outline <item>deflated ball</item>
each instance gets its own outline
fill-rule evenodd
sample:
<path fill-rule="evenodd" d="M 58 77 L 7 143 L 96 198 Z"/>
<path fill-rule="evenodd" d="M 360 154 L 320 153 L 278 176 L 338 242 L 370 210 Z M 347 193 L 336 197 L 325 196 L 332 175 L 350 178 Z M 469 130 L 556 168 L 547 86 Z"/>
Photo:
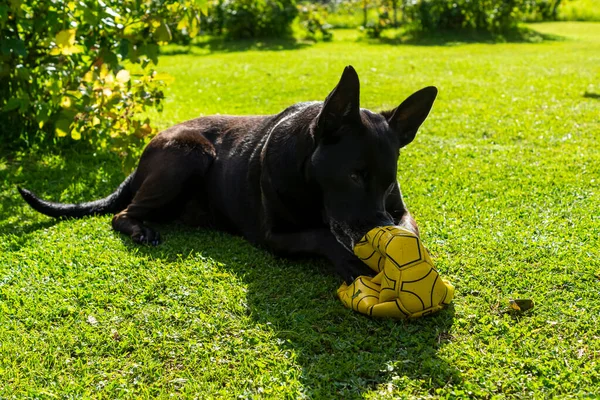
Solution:
<path fill-rule="evenodd" d="M 374 316 L 390 317 L 403 319 L 414 318 L 436 312 L 451 302 L 454 295 L 454 287 L 447 281 L 441 278 L 434 268 L 429 253 L 415 234 L 403 228 L 394 226 L 376 228 L 368 232 L 354 248 L 355 254 L 378 274 L 373 278 L 361 276 L 349 286 L 344 283 L 338 290 L 339 297 L 346 306 L 362 313 Z"/>

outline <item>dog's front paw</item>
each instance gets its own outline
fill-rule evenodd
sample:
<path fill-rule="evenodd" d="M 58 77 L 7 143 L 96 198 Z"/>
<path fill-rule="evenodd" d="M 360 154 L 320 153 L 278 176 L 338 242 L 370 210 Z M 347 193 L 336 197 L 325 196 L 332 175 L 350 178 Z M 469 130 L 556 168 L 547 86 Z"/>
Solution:
<path fill-rule="evenodd" d="M 144 244 L 150 244 L 155 246 L 160 243 L 160 234 L 152 229 L 144 226 L 139 231 L 132 233 L 132 239 L 135 243 Z"/>

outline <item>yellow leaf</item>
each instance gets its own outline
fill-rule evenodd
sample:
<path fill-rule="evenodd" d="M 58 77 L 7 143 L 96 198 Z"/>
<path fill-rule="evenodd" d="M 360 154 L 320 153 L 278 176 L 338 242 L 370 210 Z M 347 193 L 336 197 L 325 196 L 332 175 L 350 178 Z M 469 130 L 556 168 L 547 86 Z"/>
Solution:
<path fill-rule="evenodd" d="M 177 30 L 181 31 L 182 30 L 188 27 L 188 22 L 187 18 L 183 18 L 178 22 L 177 26 Z"/>
<path fill-rule="evenodd" d="M 60 105 L 62 108 L 66 108 L 67 109 L 71 107 L 72 103 L 71 98 L 67 96 L 63 96 L 61 100 Z"/>
<path fill-rule="evenodd" d="M 519 311 L 525 311 L 530 309 L 534 307 L 534 303 L 533 300 L 529 299 L 510 299 L 509 302 L 509 307 L 514 310 Z"/>
<path fill-rule="evenodd" d="M 68 30 L 63 30 L 57 33 L 54 39 L 55 45 L 56 43 L 56 48 L 53 48 L 50 52 L 51 55 L 56 55 L 60 54 L 65 55 L 70 55 L 82 52 L 83 48 L 75 44 L 76 38 L 76 29 L 70 29 Z"/>
<path fill-rule="evenodd" d="M 146 123 L 147 124 L 143 124 L 139 129 L 139 132 L 142 136 L 146 136 L 152 133 L 152 129 L 150 125 Z"/>
<path fill-rule="evenodd" d="M 79 53 L 83 51 L 83 48 L 80 46 L 76 45 L 72 45 L 72 46 L 63 47 L 61 50 L 61 54 L 66 55 L 70 55 Z"/>
<path fill-rule="evenodd" d="M 61 119 L 56 122 L 55 127 L 55 131 L 57 136 L 60 137 L 66 137 L 70 128 L 70 123 L 69 121 L 65 119 Z"/>
<path fill-rule="evenodd" d="M 104 79 L 108 74 L 109 72 L 108 67 L 106 64 L 102 64 L 99 75 L 100 79 Z"/>
<path fill-rule="evenodd" d="M 125 25 L 125 27 L 123 33 L 125 36 L 129 36 L 137 34 L 135 33 L 145 28 L 145 24 L 142 20 L 138 22 L 132 23 Z"/>
<path fill-rule="evenodd" d="M 93 78 L 93 72 L 91 71 L 89 71 L 84 75 L 83 80 L 85 82 L 92 82 Z"/>
<path fill-rule="evenodd" d="M 190 37 L 193 38 L 199 33 L 199 28 L 198 19 L 194 16 L 190 16 L 190 21 L 189 28 L 188 32 Z"/>
<path fill-rule="evenodd" d="M 95 126 L 99 124 L 100 124 L 100 119 L 98 117 L 94 116 L 92 120 L 92 125 Z"/>
<path fill-rule="evenodd" d="M 129 81 L 130 79 L 130 72 L 124 69 L 120 71 L 119 71 L 116 76 L 116 80 L 120 83 L 125 83 Z"/>
<path fill-rule="evenodd" d="M 66 47 L 71 46 L 75 44 L 75 39 L 76 29 L 70 29 L 68 30 L 63 30 L 58 33 L 55 37 L 55 43 L 60 47 Z"/>
<path fill-rule="evenodd" d="M 196 0 L 196 5 L 199 7 L 200 11 L 203 15 L 207 15 L 209 6 L 208 1 L 204 0 Z"/>
<path fill-rule="evenodd" d="M 80 132 L 75 129 L 74 128 L 71 132 L 71 138 L 75 140 L 79 140 L 81 139 L 81 135 Z"/>
<path fill-rule="evenodd" d="M 113 74 L 109 74 L 105 76 L 104 81 L 107 84 L 112 85 L 114 82 L 114 76 Z"/>

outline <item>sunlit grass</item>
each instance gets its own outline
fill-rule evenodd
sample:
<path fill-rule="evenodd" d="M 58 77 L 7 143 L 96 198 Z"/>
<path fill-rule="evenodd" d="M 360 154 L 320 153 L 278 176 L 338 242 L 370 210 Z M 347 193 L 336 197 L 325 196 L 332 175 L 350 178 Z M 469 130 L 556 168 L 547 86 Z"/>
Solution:
<path fill-rule="evenodd" d="M 187 54 L 163 56 L 158 67 L 176 79 L 167 91 L 164 113 L 151 115 L 161 128 L 201 115 L 275 113 L 297 101 L 322 100 L 335 85 L 344 66 L 352 63 L 361 77 L 361 106 L 378 110 L 394 107 L 414 90 L 435 84 L 441 91 L 430 117 L 413 143 L 401 153 L 398 176 L 404 195 L 440 272 L 457 286 L 454 306 L 434 316 L 410 322 L 373 320 L 346 310 L 334 295 L 340 279 L 327 273 L 324 262 L 280 260 L 234 236 L 173 226 L 161 227 L 166 242 L 158 247 L 140 247 L 110 230 L 110 216 L 57 222 L 25 208 L 14 187 L 19 184 L 57 201 L 84 201 L 109 194 L 124 178 L 119 161 L 110 156 L 83 153 L 2 155 L 0 166 L 0 397 L 85 397 L 100 398 L 180 396 L 206 398 L 422 398 L 428 396 L 450 398 L 592 396 L 600 392 L 600 278 L 600 192 L 600 155 L 597 142 L 600 134 L 600 87 L 600 24 L 558 23 L 532 26 L 545 34 L 561 35 L 562 39 L 539 43 L 394 45 L 359 42 L 341 31 L 334 41 L 310 46 L 281 41 L 262 43 L 244 42 L 191 48 Z M 521 316 L 508 312 L 508 298 L 533 298 L 537 307 Z"/>

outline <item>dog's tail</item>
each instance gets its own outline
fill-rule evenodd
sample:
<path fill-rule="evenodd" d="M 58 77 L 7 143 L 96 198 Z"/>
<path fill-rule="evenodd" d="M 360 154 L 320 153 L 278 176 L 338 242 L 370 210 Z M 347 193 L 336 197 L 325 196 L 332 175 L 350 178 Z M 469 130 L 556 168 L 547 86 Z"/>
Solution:
<path fill-rule="evenodd" d="M 105 198 L 89 202 L 76 204 L 66 204 L 47 201 L 39 198 L 35 194 L 28 190 L 18 187 L 19 192 L 23 198 L 32 208 L 41 213 L 56 218 L 80 218 L 86 216 L 116 213 L 126 208 L 132 200 L 134 193 L 130 186 L 135 172 L 128 176 L 114 192 Z"/>

